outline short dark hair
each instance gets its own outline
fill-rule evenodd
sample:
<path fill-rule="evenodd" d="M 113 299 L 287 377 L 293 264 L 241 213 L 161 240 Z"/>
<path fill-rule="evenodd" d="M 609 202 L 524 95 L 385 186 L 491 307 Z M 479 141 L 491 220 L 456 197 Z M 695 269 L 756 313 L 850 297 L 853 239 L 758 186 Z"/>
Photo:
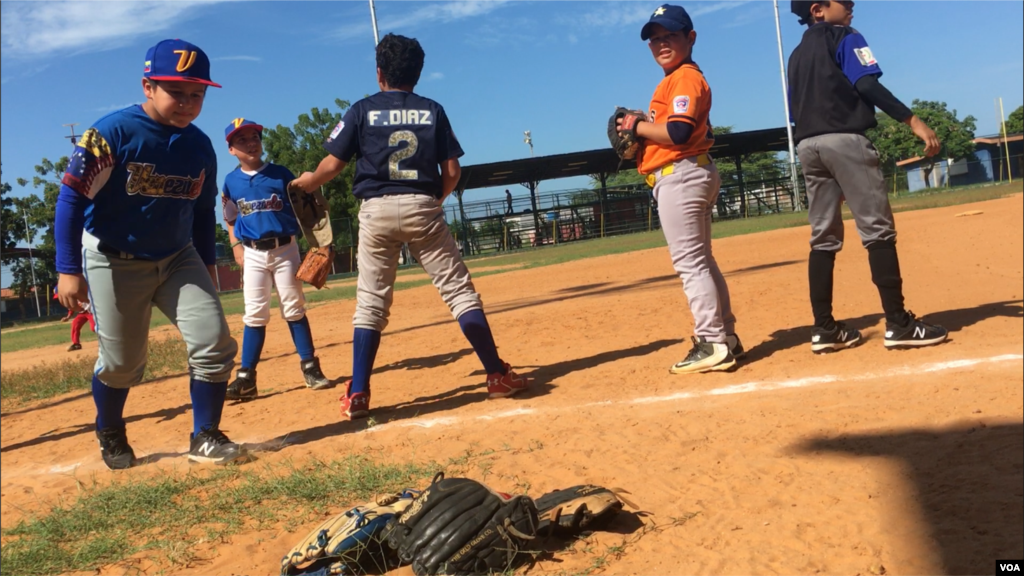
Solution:
<path fill-rule="evenodd" d="M 405 86 L 414 86 L 418 83 L 423 67 L 425 54 L 419 42 L 415 39 L 389 33 L 382 38 L 376 48 L 376 63 L 388 85 L 394 88 Z"/>

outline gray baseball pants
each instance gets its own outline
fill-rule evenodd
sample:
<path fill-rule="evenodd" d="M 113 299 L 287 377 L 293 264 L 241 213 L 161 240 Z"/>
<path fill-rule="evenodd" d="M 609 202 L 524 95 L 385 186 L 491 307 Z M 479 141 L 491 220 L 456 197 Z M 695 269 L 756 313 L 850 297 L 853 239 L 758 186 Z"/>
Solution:
<path fill-rule="evenodd" d="M 736 320 L 732 310 L 728 287 L 712 252 L 712 213 L 720 188 L 720 177 L 713 161 L 701 166 L 695 156 L 675 163 L 671 174 L 665 175 L 657 174 L 653 192 L 657 205 L 659 217 L 675 270 L 681 278 L 695 325 L 695 334 L 704 338 L 709 342 L 726 343 L 726 335 L 734 333 Z"/>
<path fill-rule="evenodd" d="M 128 388 L 140 382 L 145 371 L 152 305 L 161 310 L 179 330 L 186 345 L 191 378 L 213 383 L 225 383 L 229 378 L 237 351 L 237 343 L 231 335 L 212 279 L 205 265 L 191 244 L 172 256 L 156 261 L 126 259 L 99 252 L 99 240 L 86 232 L 83 237 L 83 264 L 99 342 L 99 355 L 95 367 L 95 374 L 102 383 L 113 388 Z"/>
<path fill-rule="evenodd" d="M 421 194 L 397 194 L 369 199 L 363 202 L 359 214 L 359 228 L 357 300 L 353 323 L 355 327 L 381 331 L 386 327 L 393 298 L 399 255 L 403 244 L 407 244 L 413 256 L 422 265 L 456 320 L 465 312 L 483 307 L 481 298 L 475 290 L 469 271 L 464 262 L 446 221 L 439 201 L 432 196 Z"/>
<path fill-rule="evenodd" d="M 807 188 L 812 250 L 838 252 L 843 248 L 844 232 L 841 209 L 844 198 L 854 218 L 862 243 L 866 247 L 879 241 L 894 242 L 896 238 L 895 224 L 883 176 L 881 172 L 878 152 L 865 136 L 858 134 L 826 134 L 805 139 L 800 142 L 797 149 Z"/>

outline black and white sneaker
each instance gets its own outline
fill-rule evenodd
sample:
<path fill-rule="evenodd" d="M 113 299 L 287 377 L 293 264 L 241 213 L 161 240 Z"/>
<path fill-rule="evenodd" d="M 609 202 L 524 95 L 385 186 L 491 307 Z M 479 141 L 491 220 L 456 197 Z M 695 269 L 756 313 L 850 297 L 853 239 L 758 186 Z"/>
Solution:
<path fill-rule="evenodd" d="M 256 369 L 241 368 L 238 372 L 235 380 L 228 385 L 226 395 L 226 400 L 241 401 L 245 401 L 255 399 L 258 395 Z"/>
<path fill-rule="evenodd" d="M 324 389 L 332 387 L 331 381 L 326 378 L 321 369 L 318 356 L 313 359 L 301 362 L 301 367 L 307 388 L 318 390 Z"/>
<path fill-rule="evenodd" d="M 670 368 L 670 372 L 674 374 L 699 373 L 714 371 L 722 371 L 727 370 L 735 366 L 736 362 L 727 344 L 707 342 L 703 337 L 691 337 L 693 347 L 685 359 L 677 363 Z"/>
<path fill-rule="evenodd" d="M 861 335 L 859 331 L 846 325 L 841 322 L 836 322 L 836 326 L 833 330 L 829 331 L 818 328 L 813 328 L 811 347 L 813 353 L 824 353 L 831 352 L 853 347 L 860 343 L 861 339 Z"/>
<path fill-rule="evenodd" d="M 733 357 L 738 360 L 743 358 L 746 356 L 746 352 L 739 338 L 736 334 L 728 334 L 726 338 L 726 343 Z"/>
<path fill-rule="evenodd" d="M 99 442 L 102 458 L 107 467 L 112 470 L 129 469 L 136 461 L 134 452 L 127 440 L 126 429 L 122 428 L 111 428 L 97 429 L 96 434 Z"/>
<path fill-rule="evenodd" d="M 946 341 L 948 334 L 948 330 L 940 326 L 928 324 L 916 318 L 912 312 L 908 312 L 908 323 L 904 326 L 887 323 L 885 335 L 884 346 L 890 349 L 931 346 Z"/>
<path fill-rule="evenodd" d="M 188 460 L 192 462 L 223 465 L 248 459 L 248 452 L 241 446 L 233 442 L 222 432 L 218 429 L 203 430 L 197 435 L 192 435 Z"/>

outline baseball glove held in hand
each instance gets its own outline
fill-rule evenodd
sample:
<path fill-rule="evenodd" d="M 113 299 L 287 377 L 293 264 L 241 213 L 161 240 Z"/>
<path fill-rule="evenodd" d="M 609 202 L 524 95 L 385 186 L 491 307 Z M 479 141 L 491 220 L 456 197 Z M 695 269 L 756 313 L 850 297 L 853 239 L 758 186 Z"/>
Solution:
<path fill-rule="evenodd" d="M 300 280 L 320 289 L 325 285 L 333 260 L 333 250 L 331 246 L 317 248 L 315 246 L 308 251 L 295 276 Z"/>
<path fill-rule="evenodd" d="M 638 110 L 631 110 L 618 106 L 608 122 L 608 138 L 613 149 L 622 160 L 631 160 L 635 159 L 640 147 L 641 140 L 636 133 L 636 125 L 642 121 L 646 121 L 646 114 Z"/>

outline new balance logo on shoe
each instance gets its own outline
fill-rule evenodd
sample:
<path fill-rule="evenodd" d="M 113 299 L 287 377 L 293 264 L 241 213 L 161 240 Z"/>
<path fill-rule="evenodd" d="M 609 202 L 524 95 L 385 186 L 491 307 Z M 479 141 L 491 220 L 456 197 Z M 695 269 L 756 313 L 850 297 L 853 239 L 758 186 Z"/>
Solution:
<path fill-rule="evenodd" d="M 195 450 L 205 456 L 209 457 L 217 447 L 217 446 L 208 442 L 205 442 Z"/>
<path fill-rule="evenodd" d="M 913 337 L 919 339 L 925 339 L 925 328 L 919 325 L 915 327 Z"/>

